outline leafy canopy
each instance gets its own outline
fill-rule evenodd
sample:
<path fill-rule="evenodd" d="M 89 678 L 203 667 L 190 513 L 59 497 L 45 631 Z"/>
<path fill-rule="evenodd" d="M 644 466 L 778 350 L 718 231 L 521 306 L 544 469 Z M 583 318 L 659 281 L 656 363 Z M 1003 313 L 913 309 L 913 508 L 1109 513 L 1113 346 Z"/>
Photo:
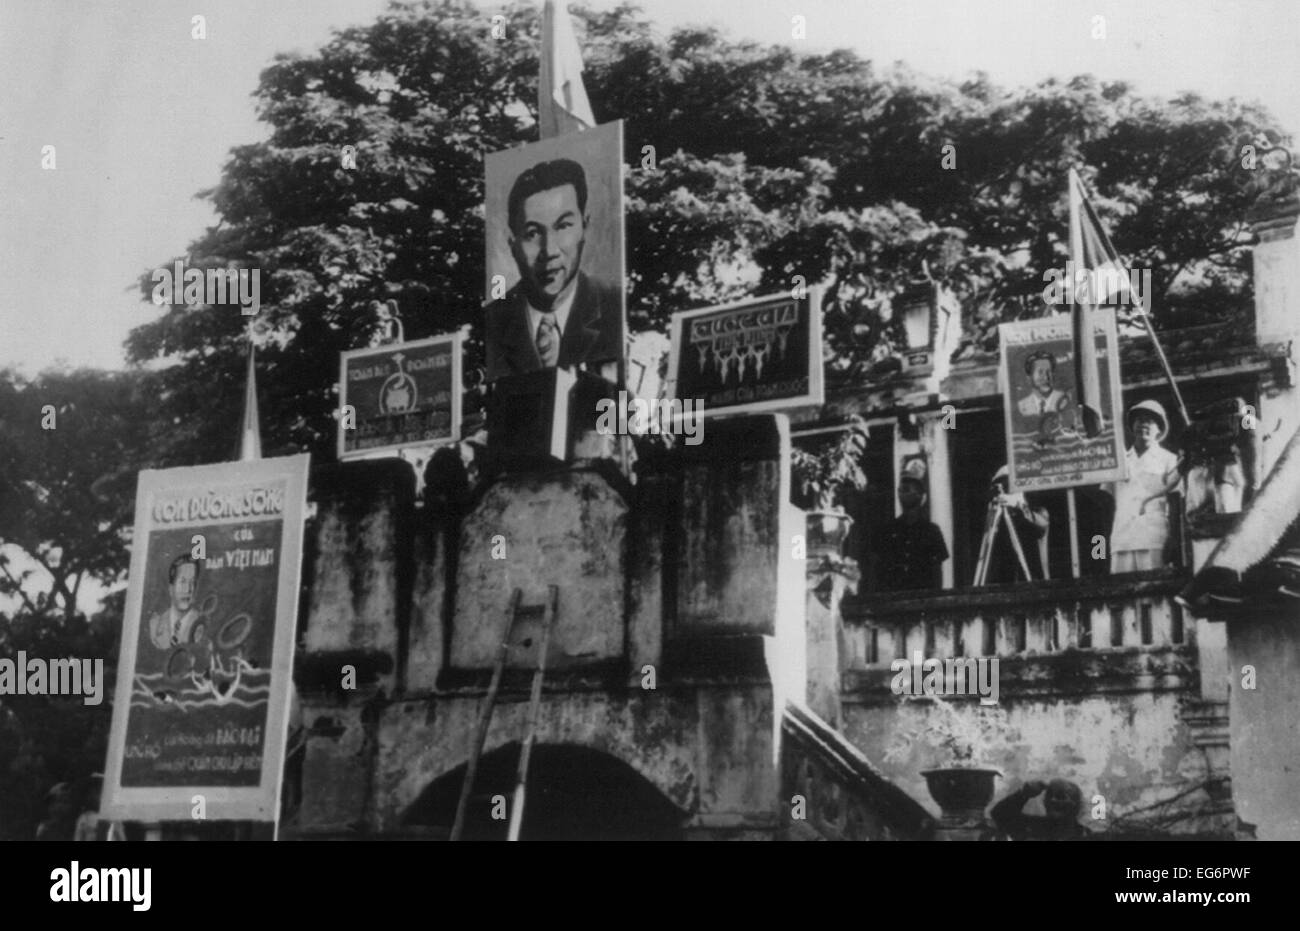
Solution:
<path fill-rule="evenodd" d="M 633 330 L 663 329 L 670 312 L 806 283 L 828 282 L 826 360 L 830 378 L 856 378 L 900 336 L 888 310 L 892 296 L 917 281 L 943 281 L 965 300 L 971 339 L 986 346 L 998 321 L 1042 314 L 1043 272 L 1066 261 L 1066 170 L 1080 165 L 1118 250 L 1153 273 L 1157 323 L 1195 323 L 1239 316 L 1249 307 L 1248 235 L 1240 221 L 1253 196 L 1239 182 L 1240 141 L 1278 128 L 1257 106 L 1185 96 L 1161 101 L 1085 76 L 1008 93 L 980 74 L 959 85 L 929 80 L 900 66 L 883 72 L 849 50 L 815 54 L 732 40 L 712 28 L 679 28 L 664 37 L 630 4 L 603 13 L 575 10 L 589 96 L 598 120 L 626 119 L 629 319 Z M 398 298 L 410 340 L 479 323 L 483 299 L 483 154 L 534 140 L 540 18 L 532 2 L 507 6 L 504 37 L 494 38 L 491 17 L 466 1 L 396 3 L 372 25 L 344 30 L 318 53 L 279 57 L 265 70 L 255 99 L 271 138 L 233 149 L 218 187 L 206 192 L 223 219 L 187 248 L 192 265 L 240 265 L 262 269 L 262 311 L 254 321 L 266 452 L 332 449 L 338 352 L 365 344 L 378 322 L 370 302 Z M 175 308 L 131 333 L 127 352 L 136 363 L 164 356 L 176 363 L 152 375 L 161 410 L 179 421 L 165 454 L 177 462 L 227 458 L 238 419 L 246 320 L 233 308 Z M 340 164 L 344 145 L 356 146 L 355 171 Z M 146 300 L 152 288 L 147 271 L 140 279 Z"/>

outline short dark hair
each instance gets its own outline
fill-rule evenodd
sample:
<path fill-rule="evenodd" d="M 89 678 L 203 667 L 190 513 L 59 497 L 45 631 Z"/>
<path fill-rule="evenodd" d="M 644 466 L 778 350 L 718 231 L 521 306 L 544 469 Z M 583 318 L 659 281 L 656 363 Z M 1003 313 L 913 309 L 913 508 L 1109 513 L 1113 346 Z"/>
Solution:
<path fill-rule="evenodd" d="M 178 573 L 180 566 L 187 563 L 195 565 L 195 578 L 197 579 L 202 569 L 200 561 L 196 559 L 189 553 L 185 553 L 176 557 L 171 563 L 168 570 L 168 585 L 173 584 Z"/>
<path fill-rule="evenodd" d="M 1026 376 L 1031 376 L 1034 363 L 1039 360 L 1048 360 L 1054 373 L 1057 365 L 1056 359 L 1053 353 L 1045 351 L 1036 351 L 1027 356 L 1024 362 L 1024 368 Z"/>
<path fill-rule="evenodd" d="M 1048 785 L 1048 792 L 1073 805 L 1073 811 L 1076 816 L 1082 805 L 1082 793 L 1080 787 L 1074 783 L 1060 778 L 1053 778 Z"/>
<path fill-rule="evenodd" d="M 515 179 L 508 197 L 508 224 L 511 231 L 517 231 L 517 222 L 521 217 L 524 201 L 529 197 L 538 193 L 571 184 L 575 190 L 579 210 L 585 217 L 587 200 L 587 185 L 584 170 L 580 164 L 570 159 L 556 159 L 537 164 L 527 169 Z"/>

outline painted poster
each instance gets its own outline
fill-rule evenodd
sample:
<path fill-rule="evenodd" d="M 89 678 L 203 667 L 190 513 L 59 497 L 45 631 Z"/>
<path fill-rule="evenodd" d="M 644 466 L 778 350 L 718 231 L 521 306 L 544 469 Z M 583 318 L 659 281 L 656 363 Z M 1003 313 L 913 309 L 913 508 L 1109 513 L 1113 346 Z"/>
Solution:
<path fill-rule="evenodd" d="M 622 362 L 625 352 L 625 319 L 622 160 L 622 121 L 488 155 L 485 160 L 486 282 L 485 336 L 488 380 L 553 367 L 571 368 L 581 365 L 600 371 L 602 363 Z"/>
<path fill-rule="evenodd" d="M 356 423 L 340 416 L 338 432 L 338 456 L 341 460 L 397 450 L 407 447 L 454 441 L 459 438 L 462 399 L 462 339 L 460 333 L 340 353 L 340 408 L 346 412 L 351 405 Z"/>
<path fill-rule="evenodd" d="M 1071 318 L 1068 314 L 1000 325 L 1001 369 L 1011 491 L 1059 489 L 1117 481 L 1126 477 L 1117 331 L 1114 309 L 1097 309 L 1093 315 L 1102 412 L 1101 430 L 1094 438 L 1085 435 L 1075 380 Z"/>
<path fill-rule="evenodd" d="M 105 816 L 118 820 L 190 820 L 201 803 L 204 818 L 215 820 L 276 819 L 285 745 L 301 565 L 303 516 L 309 455 L 139 473 L 134 538 L 102 807 Z"/>
<path fill-rule="evenodd" d="M 820 291 L 816 288 L 804 288 L 799 296 L 788 293 L 673 314 L 667 397 L 702 401 L 704 414 L 754 412 L 820 404 L 824 402 L 822 377 Z"/>

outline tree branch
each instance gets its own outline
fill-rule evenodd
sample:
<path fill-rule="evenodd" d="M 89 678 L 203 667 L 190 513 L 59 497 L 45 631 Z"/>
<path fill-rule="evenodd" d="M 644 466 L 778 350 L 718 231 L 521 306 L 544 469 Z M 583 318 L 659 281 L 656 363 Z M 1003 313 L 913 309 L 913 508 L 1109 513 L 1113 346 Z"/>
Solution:
<path fill-rule="evenodd" d="M 13 586 L 15 591 L 21 596 L 22 600 L 33 615 L 37 615 L 41 613 L 37 607 L 31 600 L 21 586 L 20 582 L 13 577 L 9 570 L 7 558 L 0 558 L 0 568 Z"/>

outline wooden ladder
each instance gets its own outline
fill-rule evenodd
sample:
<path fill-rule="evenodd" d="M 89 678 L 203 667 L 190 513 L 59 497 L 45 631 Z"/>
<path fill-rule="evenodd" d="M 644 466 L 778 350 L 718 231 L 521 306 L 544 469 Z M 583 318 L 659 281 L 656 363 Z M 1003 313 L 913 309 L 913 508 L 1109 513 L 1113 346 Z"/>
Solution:
<path fill-rule="evenodd" d="M 536 614 L 536 607 L 520 610 L 521 590 L 517 588 L 513 592 L 504 633 L 497 655 L 483 710 L 481 714 L 456 809 L 450 840 L 456 841 L 461 838 L 478 765 L 494 713 L 504 668 L 521 618 L 530 618 Z M 543 611 L 537 666 L 533 673 L 526 732 L 521 747 L 508 833 L 508 841 L 517 841 L 520 835 L 525 799 L 525 792 L 530 756 L 536 733 L 549 641 L 558 605 L 558 587 L 551 584 Z"/>

